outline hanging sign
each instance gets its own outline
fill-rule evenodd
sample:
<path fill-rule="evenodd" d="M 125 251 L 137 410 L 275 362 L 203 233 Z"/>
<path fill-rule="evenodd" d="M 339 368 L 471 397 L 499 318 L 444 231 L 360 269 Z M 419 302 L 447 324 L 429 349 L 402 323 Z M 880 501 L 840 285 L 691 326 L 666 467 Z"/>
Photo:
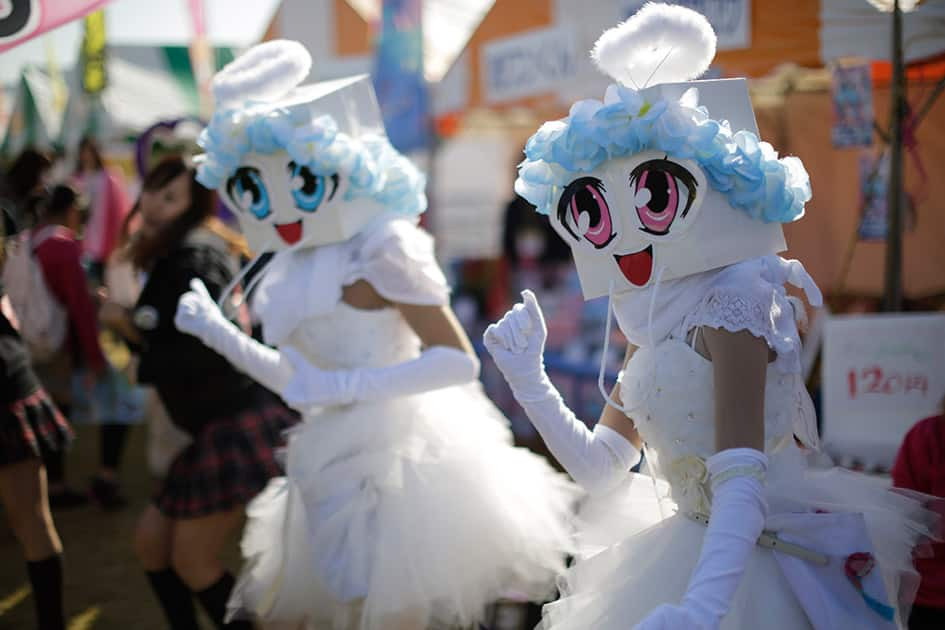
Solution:
<path fill-rule="evenodd" d="M 833 146 L 837 148 L 866 147 L 872 146 L 874 119 L 872 95 L 872 80 L 870 66 L 865 61 L 861 63 L 834 65 L 832 75 L 832 94 L 834 117 L 832 133 Z"/>
<path fill-rule="evenodd" d="M 496 40 L 483 47 L 482 62 L 485 97 L 489 103 L 497 103 L 552 92 L 564 81 L 575 76 L 577 64 L 576 49 L 571 31 L 563 26 L 533 30 L 520 35 Z"/>

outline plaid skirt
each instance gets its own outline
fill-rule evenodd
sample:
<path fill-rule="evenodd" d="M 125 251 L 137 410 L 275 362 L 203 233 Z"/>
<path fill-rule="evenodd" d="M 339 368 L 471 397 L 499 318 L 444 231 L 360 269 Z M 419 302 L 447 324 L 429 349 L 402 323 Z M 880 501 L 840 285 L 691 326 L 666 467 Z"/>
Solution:
<path fill-rule="evenodd" d="M 0 409 L 0 466 L 10 465 L 34 457 L 40 457 L 43 452 L 55 452 L 63 450 L 70 444 L 74 437 L 72 430 L 66 419 L 57 408 L 43 388 L 39 388 L 35 392 Z"/>
<path fill-rule="evenodd" d="M 246 504 L 265 487 L 270 479 L 284 474 L 275 454 L 285 445 L 284 432 L 299 420 L 299 416 L 273 394 L 262 388 L 254 403 L 239 414 L 212 419 L 194 437 L 194 441 L 177 456 L 170 465 L 162 486 L 153 498 L 153 502 L 163 514 L 173 519 L 194 518 L 230 510 Z"/>

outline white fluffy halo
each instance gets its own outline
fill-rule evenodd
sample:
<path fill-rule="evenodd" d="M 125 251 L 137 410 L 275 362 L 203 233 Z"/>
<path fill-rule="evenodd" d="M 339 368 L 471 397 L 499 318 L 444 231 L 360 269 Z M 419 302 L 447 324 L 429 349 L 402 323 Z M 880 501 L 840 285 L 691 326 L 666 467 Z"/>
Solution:
<path fill-rule="evenodd" d="M 304 46 L 298 42 L 289 40 L 273 40 L 253 47 L 226 66 L 216 74 L 212 82 L 213 94 L 218 108 L 248 100 L 269 101 L 282 97 L 306 78 L 311 68 L 312 62 L 311 56 Z"/>
<path fill-rule="evenodd" d="M 714 58 L 716 50 L 716 35 L 708 21 L 702 14 L 684 7 L 650 2 L 624 22 L 604 32 L 597 41 L 591 55 L 600 70 L 626 86 L 641 89 L 655 84 L 687 81 L 698 77 L 706 71 Z"/>

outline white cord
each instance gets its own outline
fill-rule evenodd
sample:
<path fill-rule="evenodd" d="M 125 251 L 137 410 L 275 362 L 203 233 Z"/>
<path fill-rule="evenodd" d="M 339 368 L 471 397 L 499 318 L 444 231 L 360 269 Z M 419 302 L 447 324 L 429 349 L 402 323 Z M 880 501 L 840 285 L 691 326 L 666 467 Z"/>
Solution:
<path fill-rule="evenodd" d="M 612 399 L 607 390 L 604 382 L 606 361 L 608 354 L 611 331 L 611 316 L 613 304 L 614 284 L 613 280 L 611 280 L 608 291 L 608 303 L 605 330 L 605 335 L 599 368 L 598 381 L 598 388 L 606 403 L 615 409 L 628 416 L 630 415 L 627 409 Z"/>
<path fill-rule="evenodd" d="M 217 305 L 225 314 L 224 305 L 227 299 L 249 271 L 259 261 L 261 257 L 267 253 L 272 240 L 266 242 L 259 252 L 250 262 L 243 266 L 240 270 L 222 291 L 217 301 Z"/>

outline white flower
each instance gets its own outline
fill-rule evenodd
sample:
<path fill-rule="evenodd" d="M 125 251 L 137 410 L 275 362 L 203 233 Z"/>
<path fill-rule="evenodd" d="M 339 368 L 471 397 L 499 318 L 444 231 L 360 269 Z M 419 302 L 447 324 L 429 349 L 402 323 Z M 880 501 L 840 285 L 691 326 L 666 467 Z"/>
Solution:
<path fill-rule="evenodd" d="M 709 476 L 705 462 L 702 458 L 692 455 L 677 458 L 670 464 L 668 472 L 668 479 L 673 489 L 673 494 L 678 497 L 677 502 L 683 511 L 692 511 L 708 515 L 711 509 L 711 505 L 706 488 Z"/>

